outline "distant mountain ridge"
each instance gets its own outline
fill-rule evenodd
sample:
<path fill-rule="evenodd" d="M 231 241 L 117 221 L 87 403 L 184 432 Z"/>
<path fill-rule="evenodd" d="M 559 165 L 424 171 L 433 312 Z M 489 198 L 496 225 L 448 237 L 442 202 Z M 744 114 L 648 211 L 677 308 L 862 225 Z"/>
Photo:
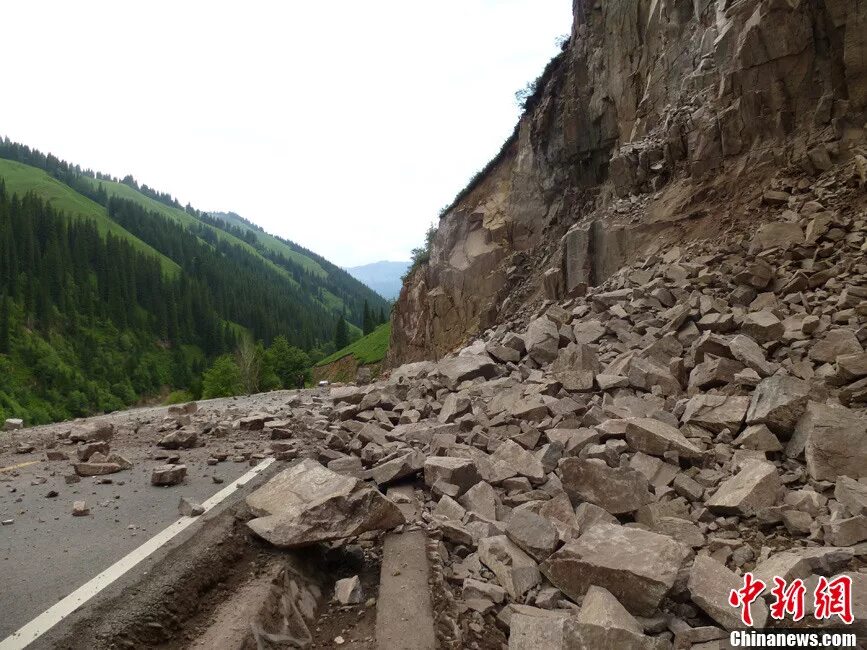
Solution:
<path fill-rule="evenodd" d="M 369 264 L 346 268 L 348 273 L 365 284 L 386 299 L 393 300 L 398 297 L 402 284 L 402 277 L 410 266 L 410 262 L 379 261 Z"/>

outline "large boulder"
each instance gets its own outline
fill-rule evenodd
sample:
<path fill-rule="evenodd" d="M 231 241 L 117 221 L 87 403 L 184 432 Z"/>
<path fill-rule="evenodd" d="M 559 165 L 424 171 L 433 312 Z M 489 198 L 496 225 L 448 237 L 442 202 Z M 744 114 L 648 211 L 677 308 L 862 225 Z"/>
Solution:
<path fill-rule="evenodd" d="M 809 353 L 809 357 L 815 361 L 825 363 L 834 363 L 840 356 L 856 354 L 863 352 L 863 349 L 854 331 L 847 328 L 841 328 L 826 332 L 824 336 L 819 341 L 814 344 Z"/>
<path fill-rule="evenodd" d="M 114 425 L 110 422 L 97 420 L 89 422 L 75 427 L 71 432 L 68 439 L 73 442 L 86 442 L 103 441 L 107 442 L 111 440 L 115 431 Z"/>
<path fill-rule="evenodd" d="M 668 424 L 652 418 L 628 418 L 626 425 L 626 441 L 632 449 L 654 456 L 664 456 L 666 452 L 673 451 L 684 457 L 693 458 L 700 456 L 702 452 L 697 447 L 687 440 L 683 434 L 677 429 Z"/>
<path fill-rule="evenodd" d="M 567 596 L 574 599 L 580 599 L 591 586 L 601 586 L 608 590 L 634 615 L 651 616 L 674 584 L 679 570 L 688 552 L 683 546 L 670 537 L 636 528 L 600 523 L 593 526 L 578 539 L 560 549 L 541 565 L 542 573 Z"/>
<path fill-rule="evenodd" d="M 524 337 L 527 354 L 535 361 L 540 364 L 546 364 L 551 362 L 558 356 L 559 342 L 559 328 L 551 319 L 543 316 L 530 323 Z"/>
<path fill-rule="evenodd" d="M 520 599 L 524 593 L 536 585 L 542 580 L 536 562 L 504 535 L 483 538 L 479 543 L 478 552 L 480 561 L 495 574 L 500 585 L 515 599 Z"/>
<path fill-rule="evenodd" d="M 420 451 L 412 450 L 404 454 L 392 459 L 377 465 L 372 468 L 372 478 L 379 485 L 386 485 L 404 479 L 417 473 L 422 470 L 425 460 L 425 456 Z"/>
<path fill-rule="evenodd" d="M 732 432 L 738 432 L 741 428 L 750 404 L 750 398 L 745 396 L 733 396 L 705 393 L 694 396 L 688 401 L 682 418 L 684 423 L 697 425 L 715 433 L 719 433 L 724 429 L 728 429 Z"/>
<path fill-rule="evenodd" d="M 507 472 L 511 471 L 527 478 L 533 483 L 542 483 L 545 479 L 545 473 L 544 468 L 540 460 L 530 452 L 511 440 L 507 440 L 499 445 L 490 458 L 495 467 L 500 466 L 505 468 Z"/>
<path fill-rule="evenodd" d="M 442 360 L 438 363 L 436 372 L 445 378 L 449 386 L 454 389 L 462 382 L 480 377 L 490 380 L 496 373 L 496 363 L 486 354 L 459 356 Z"/>
<path fill-rule="evenodd" d="M 567 621 L 566 630 L 567 648 L 616 648 L 620 650 L 662 650 L 670 646 L 664 638 L 656 639 L 645 635 L 643 627 L 627 610 L 609 590 L 599 586 L 591 586 L 584 598 L 580 612 L 574 621 Z"/>
<path fill-rule="evenodd" d="M 600 460 L 569 457 L 561 461 L 559 466 L 562 473 L 563 487 L 575 505 L 584 501 L 589 502 L 602 508 L 612 514 L 621 514 L 635 511 L 642 506 L 655 501 L 655 497 L 650 493 L 648 480 L 640 471 L 627 467 L 612 468 Z"/>
<path fill-rule="evenodd" d="M 743 579 L 716 560 L 708 556 L 698 555 L 689 574 L 688 587 L 692 600 L 719 624 L 728 630 L 740 629 L 744 627 L 740 614 L 740 610 L 731 606 L 728 599 L 731 592 L 743 588 Z M 761 628 L 765 626 L 768 616 L 768 607 L 760 597 L 752 604 L 750 609 L 754 627 Z"/>
<path fill-rule="evenodd" d="M 172 450 L 195 448 L 198 438 L 198 432 L 192 429 L 183 428 L 167 434 L 161 438 L 157 445 L 162 448 Z"/>
<path fill-rule="evenodd" d="M 442 456 L 434 456 L 426 459 L 423 466 L 425 484 L 432 488 L 438 481 L 457 486 L 461 492 L 464 492 L 483 479 L 473 459 Z"/>
<path fill-rule="evenodd" d="M 855 479 L 867 476 L 867 419 L 852 410 L 842 406 L 833 406 L 810 401 L 803 416 L 797 423 L 794 434 L 785 451 L 791 457 L 797 457 L 802 449 L 805 454 L 808 472 L 813 479 L 835 481 L 838 476 L 848 476 Z"/>
<path fill-rule="evenodd" d="M 550 368 L 552 378 L 561 383 L 564 389 L 570 391 L 593 391 L 595 377 L 602 369 L 595 351 L 589 345 L 577 343 L 570 343 L 567 347 L 561 350 Z"/>
<path fill-rule="evenodd" d="M 746 515 L 754 513 L 757 509 L 773 506 L 778 499 L 782 484 L 776 467 L 770 463 L 759 460 L 753 460 L 746 463 L 739 473 L 722 484 L 708 501 L 706 505 L 711 511 L 723 514 L 737 514 Z"/>
<path fill-rule="evenodd" d="M 368 531 L 389 529 L 406 522 L 399 508 L 378 491 L 355 478 L 335 473 L 311 459 L 305 459 L 273 477 L 270 481 L 247 497 L 246 501 L 255 518 L 247 523 L 252 531 L 274 545 L 284 548 L 300 547 L 326 541 L 356 536 Z"/>
<path fill-rule="evenodd" d="M 810 390 L 809 384 L 797 378 L 785 375 L 774 375 L 763 380 L 754 391 L 746 417 L 747 424 L 765 424 L 774 432 L 788 437 L 791 433 L 792 428 L 804 412 Z"/>

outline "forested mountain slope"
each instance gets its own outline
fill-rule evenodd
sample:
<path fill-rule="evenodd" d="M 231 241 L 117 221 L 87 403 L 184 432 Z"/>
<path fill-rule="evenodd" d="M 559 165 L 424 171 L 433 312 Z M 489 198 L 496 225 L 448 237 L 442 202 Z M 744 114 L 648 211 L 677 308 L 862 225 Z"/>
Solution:
<path fill-rule="evenodd" d="M 201 372 L 218 356 L 234 352 L 243 338 L 269 345 L 281 335 L 291 345 L 321 357 L 334 349 L 333 336 L 342 315 L 353 333 L 362 325 L 365 303 L 378 310 L 388 307 L 381 297 L 324 259 L 290 243 L 265 235 L 251 225 L 244 228 L 198 211 L 127 177 L 122 181 L 88 171 L 5 140 L 0 142 L 0 368 L 0 417 L 22 417 L 33 423 L 119 408 L 169 388 L 199 393 Z"/>

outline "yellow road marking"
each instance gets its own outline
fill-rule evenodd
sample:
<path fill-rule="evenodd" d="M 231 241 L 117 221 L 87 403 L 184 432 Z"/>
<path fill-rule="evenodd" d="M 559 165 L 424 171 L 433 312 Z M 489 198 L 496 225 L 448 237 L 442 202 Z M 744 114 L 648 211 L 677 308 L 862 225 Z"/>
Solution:
<path fill-rule="evenodd" d="M 6 467 L 0 468 L 0 472 L 3 472 L 21 468 L 36 464 L 41 461 L 31 461 L 22 463 Z"/>

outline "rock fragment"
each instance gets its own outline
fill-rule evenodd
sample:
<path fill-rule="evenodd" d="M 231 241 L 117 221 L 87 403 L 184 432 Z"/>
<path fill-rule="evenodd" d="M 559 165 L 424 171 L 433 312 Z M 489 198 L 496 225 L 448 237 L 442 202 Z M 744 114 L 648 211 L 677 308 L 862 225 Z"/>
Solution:
<path fill-rule="evenodd" d="M 399 508 L 377 490 L 352 477 L 341 475 L 331 471 L 311 459 L 304 459 L 274 477 L 246 498 L 246 502 L 255 516 L 247 525 L 254 533 L 276 546 L 284 548 L 295 548 L 320 542 L 356 536 L 372 530 L 386 530 L 405 523 L 405 519 Z"/>

